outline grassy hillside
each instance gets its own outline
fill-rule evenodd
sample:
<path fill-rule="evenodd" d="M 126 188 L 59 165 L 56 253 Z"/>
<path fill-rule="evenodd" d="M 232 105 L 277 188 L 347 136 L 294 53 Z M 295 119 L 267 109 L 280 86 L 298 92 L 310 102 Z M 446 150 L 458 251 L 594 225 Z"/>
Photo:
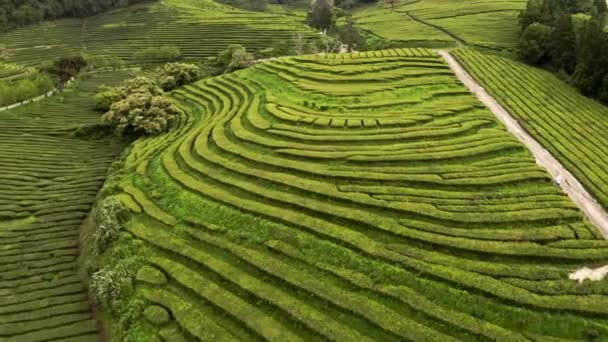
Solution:
<path fill-rule="evenodd" d="M 426 0 L 416 1 L 406 0 L 398 2 L 394 9 L 386 1 L 381 1 L 377 4 L 360 8 L 355 13 L 354 17 L 357 21 L 357 26 L 371 33 L 384 39 L 414 46 L 422 44 L 437 46 L 449 46 L 458 41 L 470 45 L 493 49 L 513 49 L 516 45 L 519 33 L 518 18 L 519 11 L 525 8 L 527 0 L 484 0 L 480 1 L 458 0 Z"/>
<path fill-rule="evenodd" d="M 605 208 L 608 208 L 608 152 L 605 147 L 606 139 L 608 108 L 595 101 L 585 97 L 551 73 L 507 59 L 483 54 L 468 50 L 458 50 L 455 55 L 488 90 L 504 106 L 516 117 L 525 129 L 529 132 L 572 172 Z"/>
<path fill-rule="evenodd" d="M 189 59 L 213 56 L 230 44 L 241 44 L 250 49 L 289 46 L 294 32 L 301 31 L 308 35 L 316 34 L 305 26 L 303 17 L 284 14 L 249 12 L 228 7 L 210 0 L 163 0 L 117 10 L 84 19 L 68 19 L 31 26 L 0 35 L 0 41 L 5 45 L 9 60 L 25 65 L 35 65 L 47 60 L 51 60 L 66 54 L 84 52 L 101 55 L 114 55 L 129 61 L 132 57 L 134 52 L 140 49 L 165 45 L 174 45 L 182 51 L 184 58 Z"/>
<path fill-rule="evenodd" d="M 92 110 L 92 94 L 98 84 L 110 84 L 126 75 L 120 73 L 93 75 L 69 87 L 62 95 L 0 113 L 0 247 L 0 337 L 1 341 L 35 341 L 70 338 L 80 341 L 96 341 L 98 328 L 92 317 L 88 296 L 77 273 L 78 239 L 80 226 L 104 180 L 109 165 L 124 146 L 108 141 L 86 141 L 71 137 L 71 131 L 76 125 L 96 123 L 100 115 Z"/>
<path fill-rule="evenodd" d="M 166 135 L 138 140 L 107 187 L 134 212 L 124 234 L 108 254 L 113 268 L 136 259 L 138 264 L 135 294 L 118 306 L 145 310 L 143 316 L 127 328 L 133 338 L 149 339 L 156 334 L 164 340 L 254 340 L 431 341 L 548 340 L 552 337 L 579 340 L 592 336 L 607 337 L 608 300 L 605 283 L 593 282 L 578 286 L 567 274 L 581 266 L 608 261 L 608 246 L 597 230 L 583 221 L 578 210 L 555 186 L 522 145 L 458 82 L 442 59 L 429 50 L 413 49 L 349 54 L 284 58 L 189 86 L 172 93 L 184 112 L 176 129 Z"/>

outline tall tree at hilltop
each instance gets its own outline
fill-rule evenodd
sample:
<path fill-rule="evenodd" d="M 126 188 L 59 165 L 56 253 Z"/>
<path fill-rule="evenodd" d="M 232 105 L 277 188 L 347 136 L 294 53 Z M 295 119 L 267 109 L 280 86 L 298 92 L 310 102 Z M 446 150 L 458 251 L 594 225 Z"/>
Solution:
<path fill-rule="evenodd" d="M 314 28 L 325 32 L 335 26 L 335 19 L 333 10 L 334 6 L 333 0 L 312 0 L 308 13 L 307 18 L 308 25 Z"/>

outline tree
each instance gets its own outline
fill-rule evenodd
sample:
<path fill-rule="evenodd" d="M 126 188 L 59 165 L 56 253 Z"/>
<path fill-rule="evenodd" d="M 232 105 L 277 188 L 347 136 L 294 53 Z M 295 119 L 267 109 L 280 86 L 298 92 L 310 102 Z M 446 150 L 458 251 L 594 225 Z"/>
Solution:
<path fill-rule="evenodd" d="M 109 111 L 105 113 L 102 117 L 103 122 L 112 126 L 119 134 L 126 135 L 137 133 L 141 133 L 151 135 L 159 134 L 168 130 L 171 124 L 179 113 L 179 110 L 165 97 L 148 93 L 134 93 L 115 103 L 111 106 Z"/>
<path fill-rule="evenodd" d="M 160 86 L 166 91 L 194 82 L 200 77 L 201 71 L 198 67 L 192 64 L 180 63 L 167 63 L 162 69 L 159 76 L 160 81 L 159 82 Z"/>
<path fill-rule="evenodd" d="M 553 66 L 558 70 L 562 70 L 569 74 L 573 73 L 576 66 L 576 55 L 575 48 L 576 40 L 571 15 L 566 12 L 561 12 L 556 18 L 554 28 L 549 43 L 548 43 Z"/>
<path fill-rule="evenodd" d="M 312 0 L 307 16 L 307 21 L 308 25 L 314 28 L 325 32 L 335 26 L 335 21 L 333 9 L 333 0 Z"/>
<path fill-rule="evenodd" d="M 541 22 L 542 18 L 544 1 L 542 0 L 529 0 L 526 8 L 520 13 L 519 18 L 520 24 L 524 29 L 533 23 L 537 23 Z"/>
<path fill-rule="evenodd" d="M 355 27 L 355 22 L 351 15 L 349 14 L 346 19 L 346 24 L 341 29 L 339 33 L 340 40 L 347 45 L 348 52 L 352 52 L 354 48 L 364 45 L 365 40 L 364 38 Z"/>
<path fill-rule="evenodd" d="M 95 96 L 95 108 L 100 111 L 104 112 L 109 110 L 113 104 L 128 97 L 130 94 L 148 94 L 152 96 L 159 96 L 163 95 L 163 90 L 152 80 L 144 76 L 140 76 L 124 81 L 120 86 L 114 87 L 101 86 Z"/>
<path fill-rule="evenodd" d="M 87 64 L 85 60 L 82 56 L 78 55 L 76 56 L 63 56 L 48 66 L 44 67 L 45 71 L 52 75 L 56 76 L 58 79 L 60 84 L 64 84 L 73 77 L 77 75 Z"/>
<path fill-rule="evenodd" d="M 539 65 L 548 58 L 548 44 L 552 34 L 553 30 L 550 26 L 538 23 L 533 23 L 526 28 L 520 39 L 518 48 L 520 57 L 527 62 L 534 65 Z"/>
<path fill-rule="evenodd" d="M 392 10 L 394 10 L 395 6 L 397 2 L 397 0 L 387 0 L 388 4 L 390 5 Z"/>
<path fill-rule="evenodd" d="M 219 68 L 224 72 L 229 72 L 245 68 L 251 66 L 254 62 L 254 56 L 245 49 L 242 45 L 234 44 L 235 45 L 230 45 L 224 50 L 219 53 L 215 60 L 215 66 Z"/>

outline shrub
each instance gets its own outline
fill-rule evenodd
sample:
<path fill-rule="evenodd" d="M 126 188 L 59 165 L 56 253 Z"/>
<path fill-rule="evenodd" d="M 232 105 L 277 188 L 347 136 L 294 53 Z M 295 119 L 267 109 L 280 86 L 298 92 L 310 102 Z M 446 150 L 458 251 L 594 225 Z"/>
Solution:
<path fill-rule="evenodd" d="M 192 64 L 180 63 L 167 63 L 162 69 L 159 76 L 161 88 L 165 90 L 171 90 L 176 88 L 196 81 L 201 75 L 201 70 L 196 66 Z"/>
<path fill-rule="evenodd" d="M 143 49 L 138 51 L 134 53 L 133 58 L 141 62 L 160 61 L 171 61 L 175 60 L 181 56 L 181 52 L 176 46 L 165 45 L 160 47 L 152 47 Z"/>
<path fill-rule="evenodd" d="M 102 87 L 99 92 L 95 95 L 94 99 L 95 103 L 95 109 L 103 112 L 108 111 L 113 103 L 120 101 L 124 97 L 121 93 L 118 88 Z"/>
<path fill-rule="evenodd" d="M 167 131 L 175 118 L 179 111 L 169 100 L 162 96 L 156 95 L 149 93 L 134 93 L 119 101 L 113 104 L 108 112 L 103 115 L 102 120 L 116 129 L 119 134 L 142 133 L 153 135 Z"/>
<path fill-rule="evenodd" d="M 229 45 L 228 48 L 218 54 L 215 65 L 219 68 L 224 72 L 229 72 L 245 68 L 250 66 L 254 63 L 254 59 L 253 55 L 247 52 L 245 48 L 241 45 Z"/>
<path fill-rule="evenodd" d="M 82 56 L 85 60 L 89 69 L 106 68 L 117 69 L 122 67 L 125 65 L 125 61 L 116 56 L 106 55 L 96 55 L 82 54 Z"/>
<path fill-rule="evenodd" d="M 120 201 L 113 197 L 108 197 L 101 201 L 95 209 L 94 213 L 95 233 L 94 231 L 95 251 L 95 255 L 100 255 L 107 250 L 118 236 L 121 229 L 121 225 L 126 221 L 128 214 L 127 210 Z"/>
<path fill-rule="evenodd" d="M 122 295 L 127 292 L 132 288 L 132 281 L 128 271 L 125 267 L 118 266 L 118 267 L 111 269 L 107 267 L 96 272 L 92 275 L 90 284 L 93 300 L 97 303 L 111 308 L 116 307 Z"/>

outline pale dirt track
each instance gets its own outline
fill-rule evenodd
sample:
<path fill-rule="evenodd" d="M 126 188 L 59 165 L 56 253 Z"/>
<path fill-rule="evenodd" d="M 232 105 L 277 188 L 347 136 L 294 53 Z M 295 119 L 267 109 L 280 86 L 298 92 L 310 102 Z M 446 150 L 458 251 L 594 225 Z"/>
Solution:
<path fill-rule="evenodd" d="M 499 119 L 515 137 L 527 146 L 537 160 L 538 164 L 545 168 L 555 180 L 559 176 L 561 179 L 560 186 L 563 190 L 584 213 L 595 226 L 598 227 L 605 237 L 608 238 L 608 214 L 597 202 L 592 196 L 570 172 L 539 143 L 523 129 L 517 121 L 510 115 L 506 109 L 502 106 L 477 83 L 471 76 L 448 51 L 438 50 L 437 52 L 446 60 L 450 67 L 463 84 L 483 102 Z"/>

